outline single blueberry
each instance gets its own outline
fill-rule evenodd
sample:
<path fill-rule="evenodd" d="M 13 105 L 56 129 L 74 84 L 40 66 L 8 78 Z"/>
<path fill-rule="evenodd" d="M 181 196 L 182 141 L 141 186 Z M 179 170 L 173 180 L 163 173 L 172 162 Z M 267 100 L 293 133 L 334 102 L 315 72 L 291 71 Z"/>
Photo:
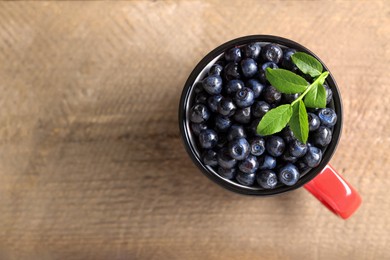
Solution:
<path fill-rule="evenodd" d="M 230 169 L 234 167 L 237 163 L 237 161 L 233 158 L 231 157 L 229 152 L 227 148 L 225 147 L 221 149 L 220 149 L 217 156 L 217 160 L 220 167 L 227 169 Z"/>
<path fill-rule="evenodd" d="M 326 104 L 329 104 L 331 102 L 333 95 L 332 91 L 329 86 L 325 84 L 322 86 L 324 86 L 326 93 Z"/>
<path fill-rule="evenodd" d="M 259 165 L 258 161 L 256 156 L 250 155 L 248 155 L 244 160 L 239 163 L 238 167 L 240 171 L 247 173 L 253 173 L 258 169 Z M 249 143 L 248 145 L 248 151 L 249 149 Z"/>
<path fill-rule="evenodd" d="M 299 97 L 301 95 L 298 93 L 294 93 L 296 94 L 284 94 L 282 95 L 284 100 L 287 102 L 285 103 L 291 103 Z"/>
<path fill-rule="evenodd" d="M 259 157 L 258 162 L 259 160 L 259 168 L 260 170 L 269 169 L 274 169 L 276 166 L 276 159 L 274 157 L 267 155 Z"/>
<path fill-rule="evenodd" d="M 337 116 L 334 110 L 330 108 L 322 108 L 324 109 L 320 109 L 318 113 L 318 116 L 320 120 L 322 125 L 329 127 L 331 127 L 335 125 L 337 121 Z"/>
<path fill-rule="evenodd" d="M 299 160 L 294 164 L 296 165 L 298 169 L 301 174 L 301 176 L 308 172 L 311 168 L 312 167 L 309 167 L 306 163 L 301 160 Z"/>
<path fill-rule="evenodd" d="M 309 131 L 314 131 L 318 129 L 320 125 L 320 120 L 318 116 L 316 114 L 312 113 L 309 112 L 308 115 Z"/>
<path fill-rule="evenodd" d="M 241 90 L 237 91 L 236 95 L 235 96 L 235 102 L 237 105 L 238 106 L 242 108 L 251 106 L 254 102 L 254 94 L 252 90 L 246 87 Z"/>
<path fill-rule="evenodd" d="M 288 150 L 286 151 L 285 151 L 281 157 L 282 160 L 286 162 L 289 162 L 294 163 L 299 159 L 296 157 L 291 155 L 291 154 Z"/>
<path fill-rule="evenodd" d="M 292 156 L 297 157 L 301 157 L 305 155 L 308 149 L 306 144 L 302 143 L 301 142 L 297 140 L 294 140 L 290 142 L 289 147 L 289 152 Z"/>
<path fill-rule="evenodd" d="M 226 51 L 224 55 L 226 61 L 231 62 L 229 61 L 237 62 L 241 60 L 241 56 L 242 57 L 240 48 L 236 47 L 235 47 Z"/>
<path fill-rule="evenodd" d="M 275 44 L 267 44 L 262 48 L 261 53 L 264 60 L 267 61 L 278 63 L 281 59 L 283 55 L 283 51 L 282 51 L 281 47 Z"/>
<path fill-rule="evenodd" d="M 210 68 L 208 74 L 209 75 L 220 75 L 223 69 L 222 65 L 218 64 L 213 64 Z"/>
<path fill-rule="evenodd" d="M 218 141 L 218 137 L 217 133 L 214 130 L 208 129 L 200 132 L 199 137 L 199 142 L 202 148 L 208 149 L 212 148 L 216 145 Z"/>
<path fill-rule="evenodd" d="M 286 49 L 284 52 L 282 60 L 282 65 L 285 69 L 290 70 L 296 70 L 297 67 L 296 66 L 293 62 L 291 58 L 291 57 L 295 52 L 296 54 L 296 50 L 292 49 Z"/>
<path fill-rule="evenodd" d="M 196 104 L 191 108 L 189 117 L 191 122 L 196 123 L 200 123 L 204 122 L 208 120 L 210 116 L 210 113 L 206 106 L 202 104 Z"/>
<path fill-rule="evenodd" d="M 231 62 L 224 67 L 223 73 L 226 80 L 238 79 L 241 78 L 240 72 L 239 71 L 239 67 L 237 63 Z"/>
<path fill-rule="evenodd" d="M 207 129 L 207 125 L 204 123 L 191 123 L 190 125 L 193 132 L 196 136 L 198 136 L 202 130 L 206 130 Z"/>
<path fill-rule="evenodd" d="M 198 104 L 206 104 L 207 102 L 207 100 L 209 96 L 205 91 L 203 91 L 201 92 L 197 94 L 196 93 L 195 99 L 195 103 Z"/>
<path fill-rule="evenodd" d="M 211 95 L 221 94 L 223 84 L 222 79 L 219 75 L 212 75 L 207 77 L 202 81 L 203 83 L 203 87 L 205 91 Z"/>
<path fill-rule="evenodd" d="M 266 62 L 260 67 L 259 74 L 260 80 L 264 83 L 266 83 L 267 82 L 266 75 L 265 73 L 267 68 L 276 69 L 278 68 L 278 65 L 276 63 L 272 62 Z"/>
<path fill-rule="evenodd" d="M 235 124 L 237 125 L 232 125 L 228 131 L 227 136 L 228 141 L 231 141 L 235 139 L 242 138 L 246 138 L 246 134 L 243 126 L 241 125 L 239 125 Z"/>
<path fill-rule="evenodd" d="M 281 135 L 285 141 L 287 143 L 291 142 L 296 139 L 291 129 L 288 126 L 286 127 L 281 131 Z"/>
<path fill-rule="evenodd" d="M 280 92 L 276 90 L 277 89 L 270 85 L 266 87 L 263 94 L 263 97 L 266 102 L 270 104 L 274 103 L 278 103 L 281 99 L 282 96 Z"/>
<path fill-rule="evenodd" d="M 271 189 L 275 188 L 278 182 L 277 177 L 277 176 L 274 171 L 270 170 L 263 170 L 258 172 L 257 173 L 257 182 L 260 186 L 261 187 L 265 189 Z"/>
<path fill-rule="evenodd" d="M 232 124 L 232 120 L 228 117 L 227 117 L 220 115 L 216 115 L 215 120 L 215 127 L 217 131 L 223 132 L 228 130 Z"/>
<path fill-rule="evenodd" d="M 194 84 L 193 89 L 193 91 L 197 94 L 203 91 L 203 83 L 200 81 L 198 81 L 198 82 Z"/>
<path fill-rule="evenodd" d="M 307 166 L 313 168 L 319 165 L 322 159 L 322 151 L 318 148 L 314 146 L 310 145 L 308 145 L 308 150 L 306 154 L 303 158 L 303 162 L 306 163 Z"/>
<path fill-rule="evenodd" d="M 229 117 L 233 115 L 235 113 L 236 109 L 236 107 L 232 100 L 233 99 L 228 98 L 224 98 L 219 102 L 217 111 L 222 115 Z"/>
<path fill-rule="evenodd" d="M 251 154 L 255 156 L 259 156 L 262 155 L 265 151 L 265 140 L 261 137 L 254 137 L 250 142 L 250 150 Z"/>
<path fill-rule="evenodd" d="M 329 128 L 324 126 L 320 126 L 314 133 L 314 144 L 319 146 L 324 147 L 328 145 L 331 142 L 332 138 L 332 130 Z"/>
<path fill-rule="evenodd" d="M 290 163 L 288 163 L 280 169 L 278 173 L 279 181 L 284 184 L 288 186 L 291 186 L 295 184 L 299 179 L 299 172 L 296 166 Z"/>
<path fill-rule="evenodd" d="M 226 85 L 226 93 L 229 94 L 234 94 L 238 91 L 244 88 L 245 86 L 243 81 L 237 79 L 233 79 L 233 80 L 228 81 Z"/>
<path fill-rule="evenodd" d="M 245 107 L 247 108 L 243 108 L 236 110 L 236 111 L 233 117 L 234 120 L 239 123 L 244 124 L 248 124 L 250 122 L 251 118 L 251 107 Z"/>
<path fill-rule="evenodd" d="M 267 138 L 266 145 L 266 149 L 269 154 L 275 157 L 282 155 L 285 149 L 285 144 L 284 139 L 278 136 L 269 136 L 271 137 Z"/>
<path fill-rule="evenodd" d="M 259 123 L 261 119 L 259 118 L 255 118 L 255 120 L 254 118 L 248 127 L 247 126 L 247 131 L 250 135 L 255 136 L 260 136 L 257 132 L 257 128 Z"/>
<path fill-rule="evenodd" d="M 248 142 L 245 138 L 238 138 L 240 139 L 236 139 L 230 142 L 228 147 L 229 151 L 231 157 L 237 160 L 243 160 L 248 157 L 248 156 L 250 152 L 250 146 Z"/>
<path fill-rule="evenodd" d="M 217 166 L 218 164 L 217 157 L 217 153 L 215 151 L 211 150 L 206 150 L 202 155 L 202 159 L 205 165 L 212 166 Z"/>
<path fill-rule="evenodd" d="M 254 117 L 258 117 L 260 118 L 264 116 L 270 109 L 270 105 L 264 101 L 258 101 L 254 103 L 252 107 L 252 113 Z"/>
<path fill-rule="evenodd" d="M 218 135 L 218 141 L 216 147 L 220 149 L 226 147 L 228 143 L 228 141 L 225 133 L 221 132 L 219 132 Z"/>
<path fill-rule="evenodd" d="M 260 96 L 263 90 L 264 88 L 265 90 L 265 86 L 256 79 L 251 79 L 246 82 L 246 86 L 252 90 L 254 94 L 254 97 L 257 98 Z"/>
<path fill-rule="evenodd" d="M 258 59 L 259 55 L 260 55 L 261 49 L 260 43 L 256 43 L 256 42 L 254 43 L 250 43 L 246 45 L 245 44 L 244 51 L 245 57 L 254 59 Z"/>
<path fill-rule="evenodd" d="M 218 174 L 224 178 L 227 179 L 233 179 L 235 177 L 236 173 L 236 169 L 234 168 L 227 169 L 222 167 L 219 167 L 218 170 Z"/>
<path fill-rule="evenodd" d="M 210 96 L 207 100 L 207 104 L 209 108 L 212 112 L 217 112 L 218 105 L 219 103 L 222 99 L 223 98 L 222 95 L 214 95 Z"/>
<path fill-rule="evenodd" d="M 241 70 L 244 76 L 248 78 L 253 77 L 258 71 L 257 63 L 251 58 L 247 58 L 243 60 L 242 60 L 240 64 L 241 64 Z"/>
<path fill-rule="evenodd" d="M 239 171 L 238 172 L 236 176 L 236 179 L 238 183 L 243 185 L 246 186 L 252 186 L 254 183 L 256 178 L 256 174 L 254 172 L 252 173 L 247 173 Z"/>

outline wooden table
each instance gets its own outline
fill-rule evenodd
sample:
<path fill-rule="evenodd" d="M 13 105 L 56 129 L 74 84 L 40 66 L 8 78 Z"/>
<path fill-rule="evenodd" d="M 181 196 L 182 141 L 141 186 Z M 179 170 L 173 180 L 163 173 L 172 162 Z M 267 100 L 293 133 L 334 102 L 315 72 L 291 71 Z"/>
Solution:
<path fill-rule="evenodd" d="M 241 259 L 390 259 L 389 149 L 390 145 L 390 1 L 332 1 L 322 2 L 300 1 L 212 2 L 196 1 L 113 2 L 2 2 L 0 8 L 0 259 Z M 329 67 L 339 84 L 344 102 L 345 122 L 342 139 L 332 163 L 360 192 L 364 201 L 359 211 L 348 221 L 339 220 L 303 189 L 271 198 L 258 198 L 242 196 L 225 191 L 204 177 L 187 156 L 179 134 L 177 116 L 178 102 L 184 82 L 197 62 L 214 47 L 230 39 L 249 34 L 271 34 L 294 39 L 317 53 Z"/>

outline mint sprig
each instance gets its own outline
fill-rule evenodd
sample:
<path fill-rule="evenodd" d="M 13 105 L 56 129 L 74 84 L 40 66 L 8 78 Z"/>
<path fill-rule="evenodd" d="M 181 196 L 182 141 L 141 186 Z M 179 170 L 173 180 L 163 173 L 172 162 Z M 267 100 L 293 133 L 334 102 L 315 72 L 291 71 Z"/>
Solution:
<path fill-rule="evenodd" d="M 323 84 L 326 78 L 330 74 L 327 71 L 323 72 L 323 67 L 319 61 L 312 56 L 302 52 L 297 52 L 291 56 L 293 62 L 303 73 L 308 74 L 312 77 L 313 82 L 309 83 L 302 77 L 290 71 L 282 69 L 275 69 L 267 68 L 266 73 L 267 80 L 279 91 L 286 94 L 290 94 L 301 93 L 297 99 L 290 104 L 285 104 L 272 109 L 265 114 L 257 126 L 257 133 L 264 136 L 273 134 L 281 131 L 288 124 L 293 132 L 295 137 L 302 143 L 306 143 L 308 138 L 309 132 L 308 117 L 306 107 L 315 108 L 322 108 L 326 107 L 326 92 Z"/>

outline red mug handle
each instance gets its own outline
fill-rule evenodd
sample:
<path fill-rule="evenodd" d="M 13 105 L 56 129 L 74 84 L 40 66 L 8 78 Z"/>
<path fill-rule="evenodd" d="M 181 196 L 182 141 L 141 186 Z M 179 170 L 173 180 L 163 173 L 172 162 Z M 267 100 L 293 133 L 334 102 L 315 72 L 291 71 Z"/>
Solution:
<path fill-rule="evenodd" d="M 309 191 L 313 195 L 321 202 L 331 211 L 342 218 L 345 219 L 349 218 L 358 208 L 362 201 L 360 196 L 354 188 L 346 181 L 328 164 L 313 180 L 304 185 L 305 189 Z"/>

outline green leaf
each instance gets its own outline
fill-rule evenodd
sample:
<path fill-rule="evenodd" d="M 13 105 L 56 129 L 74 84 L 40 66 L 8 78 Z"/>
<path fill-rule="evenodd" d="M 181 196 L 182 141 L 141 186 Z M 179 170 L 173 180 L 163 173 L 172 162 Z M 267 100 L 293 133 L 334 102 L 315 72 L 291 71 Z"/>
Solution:
<path fill-rule="evenodd" d="M 322 84 L 318 83 L 317 82 L 316 86 L 312 86 L 314 87 L 306 94 L 304 98 L 304 102 L 307 107 L 314 108 L 325 108 L 326 106 L 326 91 Z"/>
<path fill-rule="evenodd" d="M 280 131 L 286 126 L 290 119 L 292 114 L 292 109 L 291 105 L 287 104 L 286 105 L 282 105 L 270 110 L 264 115 L 259 124 L 257 127 L 257 133 L 263 136 L 270 135 L 276 133 Z"/>
<path fill-rule="evenodd" d="M 329 73 L 330 72 L 326 71 L 324 72 L 319 76 L 318 76 L 317 80 L 320 84 L 324 84 L 324 83 L 326 79 L 329 74 Z"/>
<path fill-rule="evenodd" d="M 314 77 L 318 76 L 322 73 L 323 67 L 322 65 L 317 59 L 310 55 L 303 52 L 295 52 L 291 57 L 293 62 L 303 73 L 308 74 L 312 77 Z"/>
<path fill-rule="evenodd" d="M 275 69 L 267 68 L 266 73 L 266 77 L 267 79 L 271 84 L 273 86 L 279 91 L 286 94 L 290 94 L 301 93 L 307 88 L 308 84 L 306 80 L 300 76 L 290 71 L 282 69 Z"/>
<path fill-rule="evenodd" d="M 292 114 L 291 118 L 289 122 L 289 125 L 294 135 L 300 142 L 305 143 L 307 142 L 309 131 L 308 116 L 305 105 L 301 99 L 300 101 L 295 104 L 292 108 Z"/>

